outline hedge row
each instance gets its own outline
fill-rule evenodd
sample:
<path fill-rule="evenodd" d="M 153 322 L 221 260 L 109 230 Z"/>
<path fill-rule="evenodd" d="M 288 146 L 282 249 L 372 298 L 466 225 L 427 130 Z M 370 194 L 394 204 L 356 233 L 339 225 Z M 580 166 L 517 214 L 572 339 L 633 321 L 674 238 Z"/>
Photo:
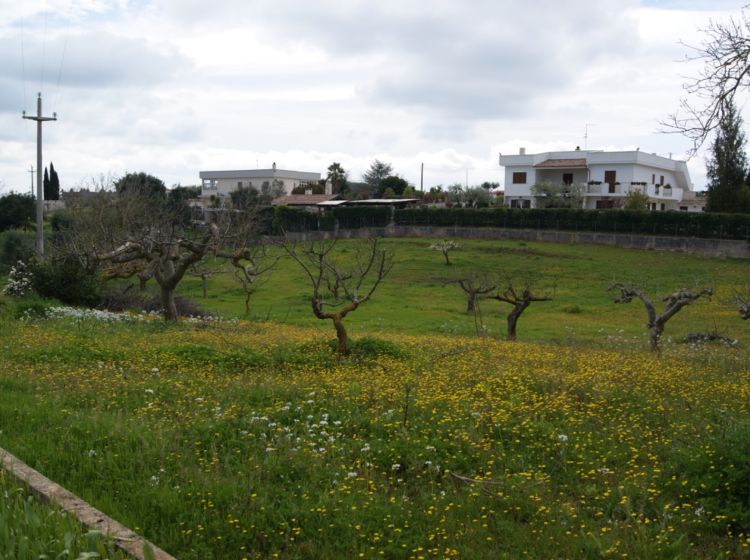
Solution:
<path fill-rule="evenodd" d="M 339 207 L 320 214 L 284 206 L 275 208 L 273 231 L 333 231 L 337 226 L 341 229 L 354 229 L 368 227 L 386 227 L 393 215 L 396 225 L 405 226 L 466 227 L 496 227 L 500 228 L 579 231 L 731 239 L 750 239 L 750 214 L 724 214 L 614 210 L 541 209 L 488 208 L 484 209 L 430 208 L 397 209 L 392 213 L 391 208 L 377 207 Z"/>
<path fill-rule="evenodd" d="M 750 214 L 722 214 L 612 210 L 542 209 L 516 209 L 504 208 L 482 209 L 426 209 L 395 210 L 395 221 L 397 225 L 410 226 L 475 227 L 519 228 L 645 234 L 711 238 L 750 239 Z"/>

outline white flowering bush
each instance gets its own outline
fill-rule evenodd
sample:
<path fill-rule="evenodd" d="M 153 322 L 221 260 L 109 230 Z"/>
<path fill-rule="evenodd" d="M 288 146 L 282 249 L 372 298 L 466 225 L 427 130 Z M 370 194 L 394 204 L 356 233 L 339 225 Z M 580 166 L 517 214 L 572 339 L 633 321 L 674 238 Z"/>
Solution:
<path fill-rule="evenodd" d="M 76 322 L 87 320 L 109 323 L 136 322 L 141 322 L 161 319 L 161 313 L 154 311 L 148 312 L 144 311 L 139 313 L 123 312 L 113 312 L 105 310 L 81 308 L 77 308 L 68 306 L 53 306 L 44 309 L 44 319 L 55 320 L 72 320 Z M 217 322 L 221 320 L 215 317 L 208 316 L 200 318 L 194 317 L 186 318 L 186 322 L 195 323 Z M 28 320 L 34 318 L 35 314 L 30 310 L 21 318 Z"/>
<path fill-rule="evenodd" d="M 10 270 L 8 280 L 3 290 L 3 294 L 14 297 L 20 297 L 30 294 L 33 290 L 33 276 L 27 265 L 22 261 L 18 261 Z"/>
<path fill-rule="evenodd" d="M 441 240 L 429 246 L 429 249 L 432 250 L 437 251 L 442 253 L 445 260 L 445 265 L 450 265 L 451 263 L 449 259 L 449 253 L 454 250 L 460 249 L 462 245 L 452 240 Z"/>

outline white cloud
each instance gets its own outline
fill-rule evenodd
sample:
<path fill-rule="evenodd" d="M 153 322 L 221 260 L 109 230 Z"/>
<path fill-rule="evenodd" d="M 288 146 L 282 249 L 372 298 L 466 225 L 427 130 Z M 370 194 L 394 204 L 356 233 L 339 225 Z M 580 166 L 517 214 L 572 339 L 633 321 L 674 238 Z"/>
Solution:
<path fill-rule="evenodd" d="M 45 97 L 45 112 L 58 111 L 61 120 L 45 125 L 45 161 L 53 160 L 66 187 L 100 173 L 144 170 L 162 177 L 166 183 L 196 184 L 199 170 L 263 166 L 275 161 L 284 167 L 323 172 L 331 161 L 340 161 L 356 181 L 376 156 L 393 163 L 396 171 L 418 184 L 420 164 L 425 163 L 425 185 L 467 181 L 500 180 L 497 151 L 568 149 L 584 144 L 584 130 L 588 122 L 588 148 L 630 148 L 681 156 L 689 146 L 683 137 L 657 134 L 658 122 L 677 108 L 683 77 L 695 69 L 681 61 L 687 50 L 678 42 L 697 43 L 709 18 L 726 17 L 726 4 L 684 1 L 664 2 L 625 0 L 539 2 L 436 0 L 428 4 L 411 0 L 301 2 L 297 0 L 218 0 L 212 3 L 194 0 L 30 0 L 22 4 L 0 0 L 5 18 L 0 27 L 0 178 L 7 188 L 26 188 L 30 163 L 35 162 L 33 125 L 20 119 L 20 109 L 31 110 L 40 84 Z M 695 184 L 704 185 L 702 155 L 689 163 Z"/>

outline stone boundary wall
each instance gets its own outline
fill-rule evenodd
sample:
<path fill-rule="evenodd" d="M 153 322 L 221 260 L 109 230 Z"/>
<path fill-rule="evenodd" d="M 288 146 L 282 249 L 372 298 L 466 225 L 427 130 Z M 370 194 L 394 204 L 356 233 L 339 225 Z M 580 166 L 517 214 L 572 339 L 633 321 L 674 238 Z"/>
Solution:
<path fill-rule="evenodd" d="M 677 237 L 631 234 L 583 232 L 548 230 L 460 227 L 414 226 L 399 226 L 391 225 L 383 228 L 342 229 L 333 231 L 288 232 L 287 237 L 293 240 L 313 240 L 333 238 L 405 237 L 484 239 L 530 241 L 544 242 L 606 245 L 633 249 L 680 252 L 708 257 L 725 258 L 750 259 L 750 243 L 743 240 L 727 240 L 687 237 Z"/>
<path fill-rule="evenodd" d="M 126 527 L 93 507 L 64 488 L 45 477 L 40 473 L 27 465 L 5 450 L 0 447 L 0 466 L 26 485 L 32 493 L 39 497 L 42 501 L 53 504 L 76 518 L 84 526 L 92 530 L 97 530 L 112 539 L 116 546 L 137 560 L 145 560 L 144 547 L 149 546 L 156 560 L 176 560 L 175 558 Z"/>

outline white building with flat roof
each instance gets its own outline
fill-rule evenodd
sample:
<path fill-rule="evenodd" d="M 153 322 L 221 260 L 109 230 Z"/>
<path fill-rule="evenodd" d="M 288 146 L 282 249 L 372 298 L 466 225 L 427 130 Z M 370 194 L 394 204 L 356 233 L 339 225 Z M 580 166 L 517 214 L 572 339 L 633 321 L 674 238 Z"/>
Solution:
<path fill-rule="evenodd" d="M 694 192 L 686 162 L 643 152 L 638 150 L 614 152 L 590 150 L 581 150 L 527 154 L 522 147 L 517 155 L 499 155 L 499 164 L 505 168 L 505 206 L 533 209 L 535 201 L 531 186 L 544 182 L 580 186 L 584 196 L 584 208 L 591 209 L 619 208 L 628 194 L 635 191 L 648 195 L 650 210 L 700 211 L 695 204 L 683 204 L 683 199 L 693 198 L 685 194 Z"/>
<path fill-rule="evenodd" d="M 283 191 L 285 195 L 290 195 L 293 189 L 301 185 L 316 184 L 321 180 L 321 173 L 277 169 L 275 162 L 271 169 L 238 170 L 220 171 L 199 171 L 201 182 L 201 197 L 204 202 L 214 197 L 222 201 L 229 198 L 230 193 L 242 188 L 254 188 L 260 192 L 271 190 Z"/>

